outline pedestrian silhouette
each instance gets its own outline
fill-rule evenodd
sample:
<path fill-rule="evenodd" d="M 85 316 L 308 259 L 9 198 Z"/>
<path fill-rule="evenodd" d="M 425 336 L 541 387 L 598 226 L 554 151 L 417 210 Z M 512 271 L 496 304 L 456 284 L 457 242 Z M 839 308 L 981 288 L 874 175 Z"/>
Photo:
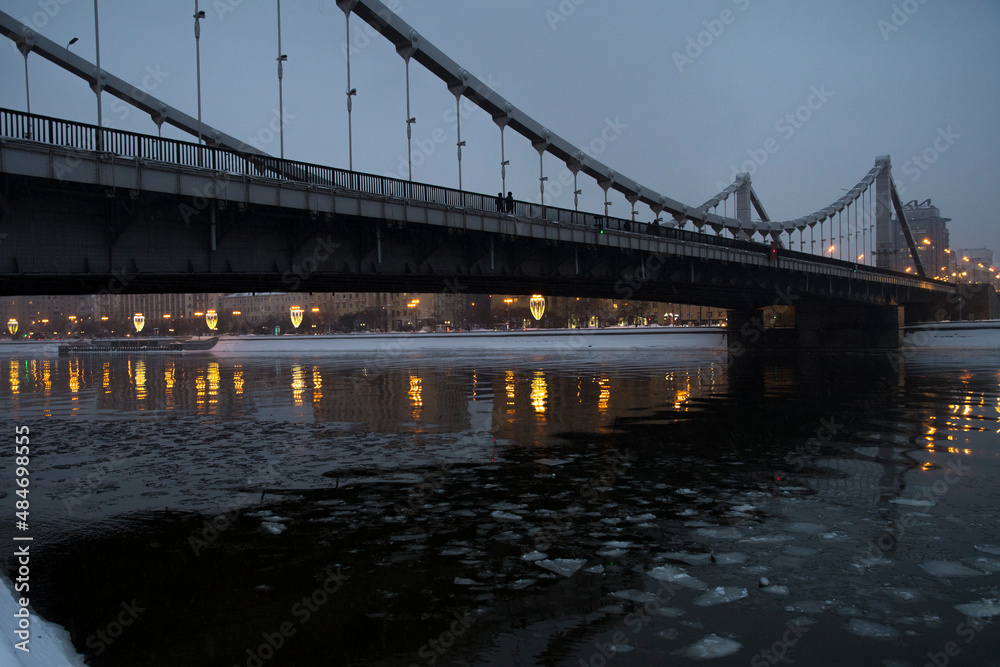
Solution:
<path fill-rule="evenodd" d="M 514 200 L 511 191 L 508 191 L 506 198 L 506 209 L 508 214 L 514 214 Z"/>
<path fill-rule="evenodd" d="M 505 208 L 504 202 L 503 195 L 502 191 L 497 194 L 496 200 L 496 207 L 498 212 L 504 212 Z"/>

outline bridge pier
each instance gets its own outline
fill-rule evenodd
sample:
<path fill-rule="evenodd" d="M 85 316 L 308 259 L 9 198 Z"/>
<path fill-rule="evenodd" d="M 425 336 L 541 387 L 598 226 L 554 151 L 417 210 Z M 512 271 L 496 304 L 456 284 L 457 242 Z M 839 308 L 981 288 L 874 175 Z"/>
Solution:
<path fill-rule="evenodd" d="M 892 349 L 900 347 L 902 343 L 904 319 L 904 309 L 900 306 L 888 306 L 853 304 L 835 304 L 819 302 L 796 303 L 795 314 L 796 341 L 799 349 L 869 349 L 873 348 Z"/>
<path fill-rule="evenodd" d="M 902 345 L 904 314 L 901 306 L 832 303 L 821 301 L 796 303 L 794 307 L 794 328 L 771 328 L 769 316 L 759 309 L 753 311 L 731 310 L 728 314 L 728 344 L 731 352 L 738 354 L 746 350 L 796 350 L 875 349 L 895 349 Z"/>

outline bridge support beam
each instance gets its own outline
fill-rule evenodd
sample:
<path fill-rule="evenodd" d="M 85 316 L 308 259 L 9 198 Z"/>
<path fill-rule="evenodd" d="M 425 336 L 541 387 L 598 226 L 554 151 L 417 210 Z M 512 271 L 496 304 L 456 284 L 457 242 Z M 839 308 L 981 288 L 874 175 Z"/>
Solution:
<path fill-rule="evenodd" d="M 833 304 L 821 302 L 796 303 L 795 310 L 796 341 L 798 349 L 896 349 L 902 344 L 904 317 L 903 307 L 897 306 L 881 306 L 854 304 Z"/>

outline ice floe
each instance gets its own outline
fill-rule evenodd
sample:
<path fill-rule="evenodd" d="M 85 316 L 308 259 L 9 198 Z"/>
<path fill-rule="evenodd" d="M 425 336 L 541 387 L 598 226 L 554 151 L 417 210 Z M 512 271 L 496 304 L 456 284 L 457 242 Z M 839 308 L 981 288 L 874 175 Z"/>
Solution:
<path fill-rule="evenodd" d="M 719 565 L 727 565 L 740 564 L 746 561 L 748 557 L 747 555 L 739 552 L 724 552 L 722 553 L 716 553 L 712 555 L 713 561 Z"/>
<path fill-rule="evenodd" d="M 696 530 L 694 535 L 701 537 L 712 539 L 738 539 L 742 537 L 742 533 L 737 529 L 733 527 L 704 527 Z"/>
<path fill-rule="evenodd" d="M 920 499 L 896 498 L 889 501 L 890 503 L 917 507 L 929 507 L 935 505 L 934 501 Z"/>
<path fill-rule="evenodd" d="M 775 595 L 789 595 L 789 590 L 787 586 L 783 585 L 771 585 L 769 586 L 765 586 L 760 589 L 763 592 Z"/>
<path fill-rule="evenodd" d="M 739 651 L 742 646 L 739 642 L 713 634 L 709 634 L 682 650 L 680 654 L 693 659 L 708 659 L 719 658 L 731 655 Z"/>
<path fill-rule="evenodd" d="M 585 559 L 551 559 L 536 561 L 535 564 L 539 566 L 566 577 L 570 576 L 582 568 L 586 561 Z"/>
<path fill-rule="evenodd" d="M 988 544 L 981 545 L 974 545 L 974 548 L 979 551 L 991 554 L 1000 556 L 1000 546 Z"/>
<path fill-rule="evenodd" d="M 672 552 L 665 552 L 658 555 L 667 560 L 677 561 L 692 565 L 702 565 L 709 564 L 712 560 L 711 554 L 706 553 Z"/>
<path fill-rule="evenodd" d="M 521 560 L 530 561 L 530 562 L 544 560 L 548 558 L 547 554 L 536 550 L 531 552 L 522 554 L 520 557 Z"/>
<path fill-rule="evenodd" d="M 955 605 L 955 609 L 969 617 L 982 618 L 996 616 L 1000 615 L 1000 599 L 990 599 L 984 598 L 979 601 Z"/>
<path fill-rule="evenodd" d="M 620 591 L 614 592 L 613 591 L 612 596 L 636 602 L 645 602 L 655 600 L 656 596 L 650 593 L 633 589 L 629 589 Z"/>
<path fill-rule="evenodd" d="M 982 571 L 973 569 L 957 563 L 948 561 L 928 561 L 930 562 L 919 564 L 921 568 L 930 574 L 941 578 L 954 577 L 981 576 L 984 574 Z"/>
<path fill-rule="evenodd" d="M 662 581 L 669 581 L 685 587 L 697 590 L 704 590 L 708 587 L 703 582 L 689 575 L 682 569 L 668 565 L 663 565 L 654 568 L 645 574 L 650 577 Z"/>
<path fill-rule="evenodd" d="M 498 510 L 491 512 L 491 516 L 495 519 L 505 521 L 522 521 L 523 517 L 522 516 Z"/>
<path fill-rule="evenodd" d="M 695 605 L 706 607 L 732 602 L 736 600 L 748 597 L 748 592 L 746 588 L 736 587 L 718 587 L 708 591 L 693 601 Z"/>
<path fill-rule="evenodd" d="M 847 624 L 847 630 L 853 634 L 864 637 L 882 639 L 886 639 L 898 637 L 900 633 L 896 629 L 886 625 L 852 617 Z"/>

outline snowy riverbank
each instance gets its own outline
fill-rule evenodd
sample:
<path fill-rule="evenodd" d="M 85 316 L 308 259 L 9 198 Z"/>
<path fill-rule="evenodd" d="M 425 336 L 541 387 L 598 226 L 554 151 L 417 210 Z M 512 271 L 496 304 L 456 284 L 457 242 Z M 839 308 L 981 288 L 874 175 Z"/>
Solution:
<path fill-rule="evenodd" d="M 0 576 L 0 617 L 4 618 L 4 641 L 0 643 L 0 665 L 15 667 L 70 667 L 84 664 L 83 658 L 74 649 L 69 636 L 64 628 L 45 620 L 31 612 L 30 621 L 30 639 L 26 646 L 30 651 L 19 650 L 14 644 L 24 641 L 16 635 L 18 619 L 15 615 L 21 608 L 17 601 L 11 584 L 6 577 Z"/>
<path fill-rule="evenodd" d="M 1000 350 L 1000 319 L 971 322 L 938 322 L 907 326 L 904 335 L 904 347 L 933 348 L 967 348 Z"/>

